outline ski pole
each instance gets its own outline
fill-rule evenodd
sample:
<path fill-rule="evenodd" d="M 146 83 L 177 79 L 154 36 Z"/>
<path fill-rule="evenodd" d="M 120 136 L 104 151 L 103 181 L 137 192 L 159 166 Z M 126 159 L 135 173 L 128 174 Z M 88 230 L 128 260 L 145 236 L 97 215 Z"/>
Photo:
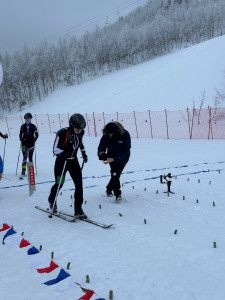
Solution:
<path fill-rule="evenodd" d="M 36 174 L 37 176 L 37 168 L 36 155 L 36 145 L 34 145 L 35 153 L 35 164 Z"/>
<path fill-rule="evenodd" d="M 81 168 L 81 172 L 84 166 L 84 160 L 83 160 Z M 73 198 L 72 197 L 72 202 L 70 206 L 71 208 L 73 203 Z"/>
<path fill-rule="evenodd" d="M 20 155 L 21 146 L 21 142 L 20 144 L 19 151 L 17 164 L 16 171 L 16 176 L 17 174 L 18 167 Z"/>
<path fill-rule="evenodd" d="M 84 166 L 84 159 L 81 167 L 81 172 Z"/>
<path fill-rule="evenodd" d="M 6 144 L 6 137 L 5 139 L 4 149 L 3 160 L 3 165 L 4 163 L 5 154 Z"/>
<path fill-rule="evenodd" d="M 51 211 L 50 215 L 47 217 L 52 218 L 53 214 L 53 210 L 54 210 L 55 203 L 57 203 L 57 199 L 59 191 L 63 176 L 67 161 L 66 159 L 65 161 L 62 172 L 58 186 L 56 194 L 53 205 Z"/>

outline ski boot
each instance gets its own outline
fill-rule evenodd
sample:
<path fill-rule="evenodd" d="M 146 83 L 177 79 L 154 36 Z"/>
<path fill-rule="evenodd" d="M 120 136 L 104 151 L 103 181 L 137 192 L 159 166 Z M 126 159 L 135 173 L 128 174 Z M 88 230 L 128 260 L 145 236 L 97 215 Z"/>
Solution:
<path fill-rule="evenodd" d="M 79 218 L 82 219 L 88 219 L 87 215 L 85 214 L 82 208 L 78 209 L 76 209 L 74 215 L 74 216 Z"/>
<path fill-rule="evenodd" d="M 57 207 L 57 205 L 56 202 L 53 209 L 53 205 L 55 203 L 49 203 L 49 207 L 53 214 L 57 214 L 58 212 Z"/>
<path fill-rule="evenodd" d="M 107 189 L 106 188 L 106 193 L 107 197 L 113 197 L 113 195 L 112 191 L 110 191 Z"/>
<path fill-rule="evenodd" d="M 116 196 L 115 202 L 116 201 L 117 203 L 121 202 L 122 198 L 121 195 L 120 195 Z"/>

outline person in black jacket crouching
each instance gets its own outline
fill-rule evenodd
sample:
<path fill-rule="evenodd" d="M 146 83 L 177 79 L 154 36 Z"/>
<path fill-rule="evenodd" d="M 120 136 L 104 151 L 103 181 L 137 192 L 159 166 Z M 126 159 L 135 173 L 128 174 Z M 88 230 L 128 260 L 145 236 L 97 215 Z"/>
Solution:
<path fill-rule="evenodd" d="M 128 161 L 130 156 L 131 140 L 129 132 L 118 122 L 109 122 L 103 129 L 103 135 L 100 141 L 98 148 L 98 154 L 99 160 L 102 160 L 105 164 L 109 164 L 110 166 L 111 179 L 106 187 L 106 193 L 108 197 L 113 196 L 113 192 L 116 197 L 116 201 L 120 201 L 122 199 L 121 194 L 120 176 L 124 168 Z"/>

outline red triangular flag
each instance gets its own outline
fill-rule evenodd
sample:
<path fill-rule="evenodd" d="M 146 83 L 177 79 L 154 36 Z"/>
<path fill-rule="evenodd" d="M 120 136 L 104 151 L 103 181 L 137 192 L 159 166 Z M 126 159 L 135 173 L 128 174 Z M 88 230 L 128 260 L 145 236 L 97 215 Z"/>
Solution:
<path fill-rule="evenodd" d="M 50 266 L 46 268 L 38 269 L 37 270 L 38 273 L 49 273 L 53 271 L 54 270 L 59 267 L 59 266 L 52 261 L 50 262 Z"/>
<path fill-rule="evenodd" d="M 95 291 L 90 291 L 84 295 L 80 298 L 77 300 L 88 300 L 93 296 L 94 292 Z"/>
<path fill-rule="evenodd" d="M 2 229 L 0 229 L 0 233 L 2 231 L 4 231 L 10 228 L 10 226 L 9 225 L 5 223 L 5 225 L 4 223 Z"/>
<path fill-rule="evenodd" d="M 28 247 L 26 246 L 31 245 L 28 241 L 23 238 L 20 243 L 19 248 Z"/>

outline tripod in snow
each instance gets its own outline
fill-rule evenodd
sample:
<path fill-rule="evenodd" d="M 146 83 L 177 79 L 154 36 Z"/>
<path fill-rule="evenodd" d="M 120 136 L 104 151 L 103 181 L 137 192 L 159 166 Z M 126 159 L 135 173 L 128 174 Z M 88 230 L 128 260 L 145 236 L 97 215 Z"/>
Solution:
<path fill-rule="evenodd" d="M 166 174 L 168 175 L 160 175 L 160 183 L 163 184 L 167 184 L 167 192 L 164 193 L 169 193 L 176 194 L 170 190 L 170 189 L 172 182 L 171 178 L 174 176 L 171 176 L 171 173 Z"/>

